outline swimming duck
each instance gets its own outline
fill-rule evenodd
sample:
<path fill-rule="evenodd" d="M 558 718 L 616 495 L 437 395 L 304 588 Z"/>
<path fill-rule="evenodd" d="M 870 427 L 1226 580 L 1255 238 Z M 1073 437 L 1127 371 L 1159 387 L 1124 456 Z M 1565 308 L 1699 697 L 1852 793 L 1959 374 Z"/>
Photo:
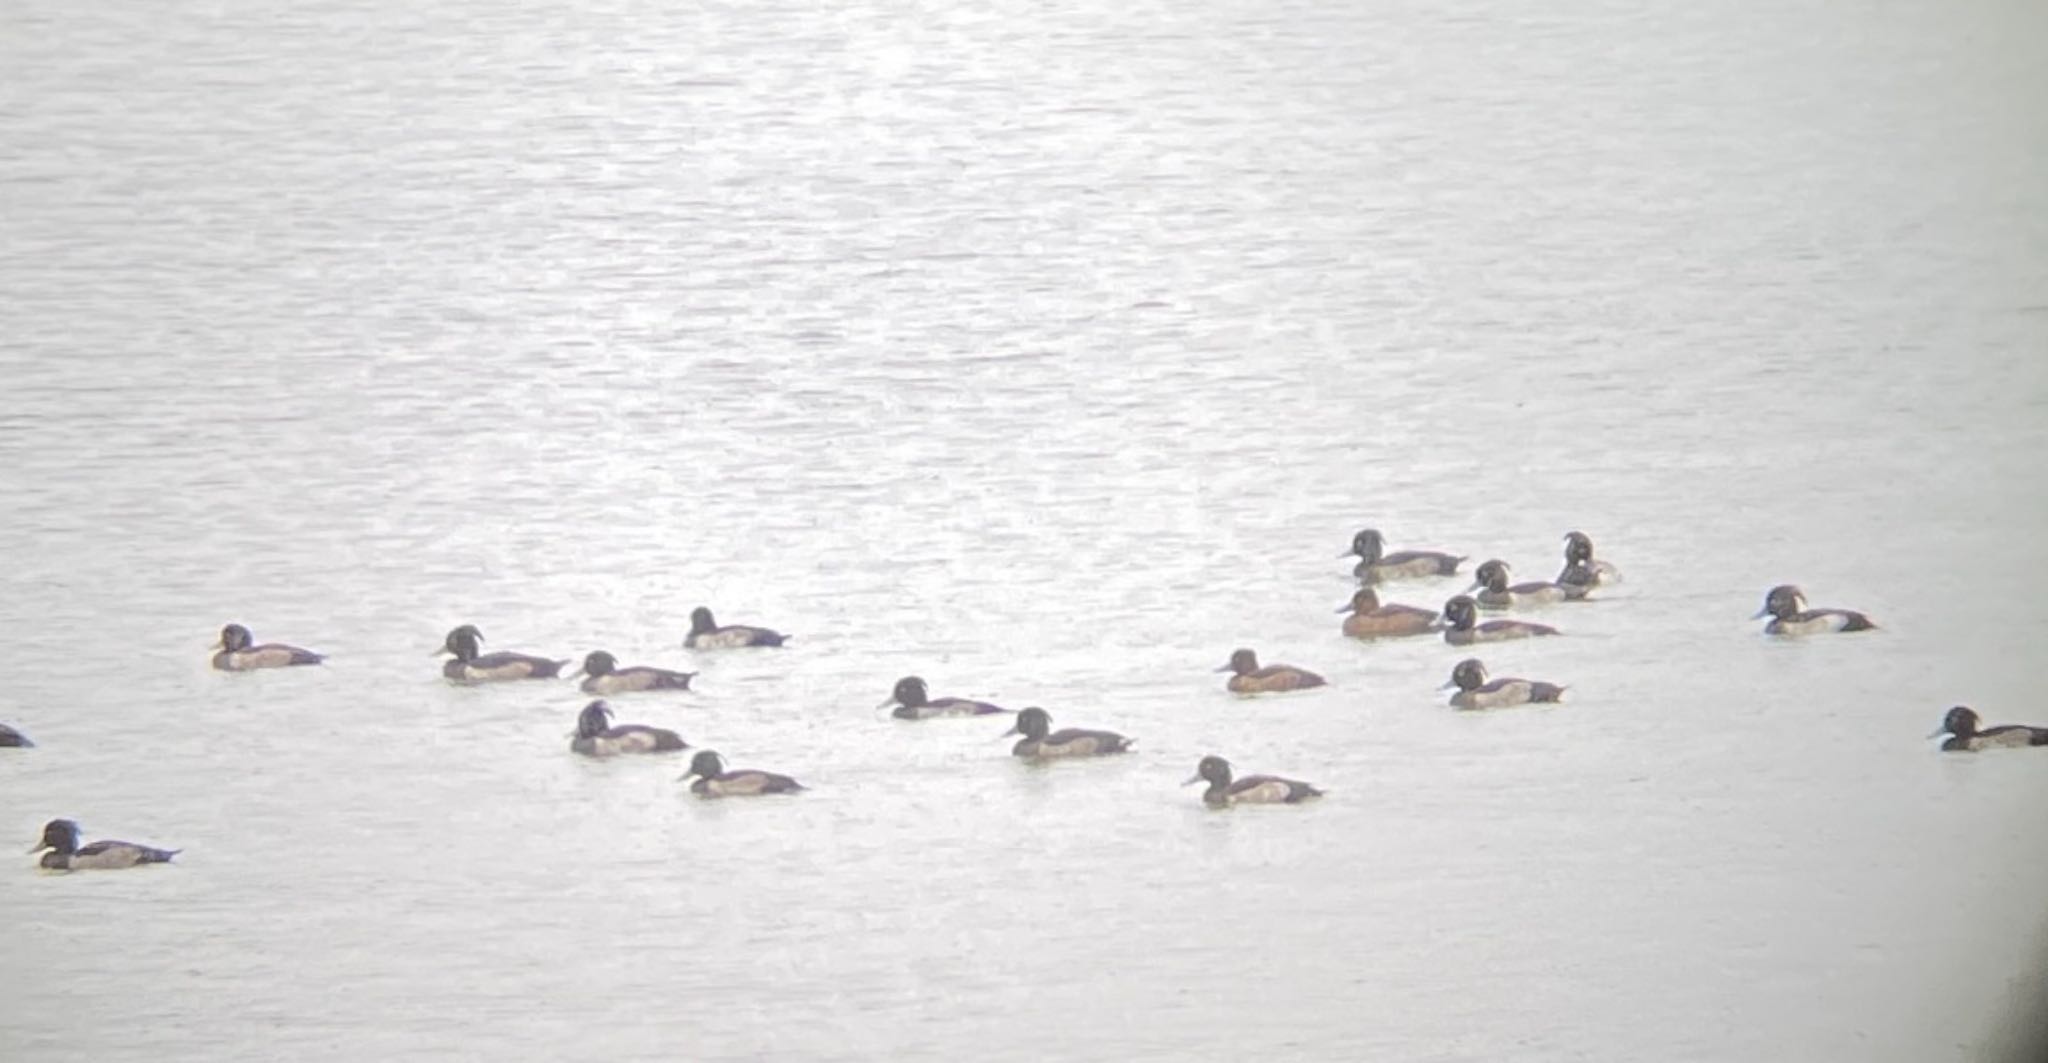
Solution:
<path fill-rule="evenodd" d="M 677 780 L 695 778 L 690 789 L 701 798 L 715 798 L 790 793 L 807 789 L 788 776 L 756 770 L 725 771 L 722 757 L 716 752 L 705 750 L 694 754 L 689 771 Z"/>
<path fill-rule="evenodd" d="M 1618 569 L 1606 562 L 1594 560 L 1592 539 L 1580 531 L 1571 531 L 1565 538 L 1565 565 L 1555 583 L 1570 587 L 1584 587 L 1589 589 L 1621 581 Z"/>
<path fill-rule="evenodd" d="M 49 849 L 40 860 L 41 868 L 53 870 L 84 870 L 123 869 L 144 864 L 169 862 L 180 850 L 164 850 L 116 840 L 102 840 L 80 847 L 79 842 L 79 829 L 76 823 L 67 819 L 57 819 L 46 823 L 40 843 L 28 851 L 34 853 Z"/>
<path fill-rule="evenodd" d="M 593 651 L 587 655 L 579 673 L 587 676 L 580 685 L 582 692 L 598 695 L 643 691 L 675 689 L 688 690 L 695 672 L 680 672 L 645 666 L 619 668 L 613 655 L 605 651 Z"/>
<path fill-rule="evenodd" d="M 1474 598 L 1481 609 L 1508 609 L 1516 606 L 1547 604 L 1584 598 L 1591 586 L 1532 581 L 1510 585 L 1508 581 L 1510 567 L 1498 559 L 1485 562 L 1475 570 L 1475 581 L 1472 587 L 1480 592 Z"/>
<path fill-rule="evenodd" d="M 0 723 L 0 748 L 32 748 L 35 744 L 19 731 Z"/>
<path fill-rule="evenodd" d="M 929 698 L 926 681 L 916 676 L 906 676 L 896 683 L 890 697 L 877 708 L 895 706 L 892 716 L 902 719 L 916 720 L 946 717 L 962 717 L 1005 713 L 1011 711 L 991 703 L 955 697 Z"/>
<path fill-rule="evenodd" d="M 1797 636 L 1825 633 L 1863 631 L 1877 627 L 1867 616 L 1859 612 L 1832 608 L 1808 610 L 1804 594 L 1794 585 L 1779 585 L 1769 591 L 1763 606 L 1751 619 L 1772 617 L 1763 630 L 1766 635 Z"/>
<path fill-rule="evenodd" d="M 1132 744 L 1132 739 L 1111 732 L 1068 728 L 1050 733 L 1051 718 L 1045 709 L 1030 706 L 1019 712 L 1014 725 L 1005 735 L 1020 734 L 1025 736 L 1012 747 L 1013 756 L 1028 758 L 1058 758 L 1103 755 L 1127 752 Z"/>
<path fill-rule="evenodd" d="M 1205 781 L 1209 783 L 1202 796 L 1204 804 L 1219 808 L 1242 803 L 1298 803 L 1323 796 L 1323 791 L 1307 783 L 1268 775 L 1255 775 L 1233 781 L 1232 767 L 1226 759 L 1214 755 L 1202 757 L 1194 776 L 1184 782 L 1183 786 Z"/>
<path fill-rule="evenodd" d="M 454 658 L 443 665 L 443 674 L 447 679 L 462 683 L 475 683 L 532 678 L 557 678 L 568 660 L 556 660 L 506 651 L 481 654 L 480 647 L 483 637 L 475 625 L 466 624 L 449 631 L 443 645 L 435 654 L 452 654 Z"/>
<path fill-rule="evenodd" d="M 718 625 L 707 607 L 699 606 L 692 611 L 691 618 L 692 628 L 685 640 L 686 649 L 711 649 L 759 646 L 766 647 L 780 647 L 789 636 L 765 628 L 743 625 Z"/>
<path fill-rule="evenodd" d="M 212 657 L 212 667 L 218 670 L 233 671 L 320 664 L 325 658 L 322 654 L 283 644 L 252 645 L 253 639 L 249 629 L 239 624 L 228 624 L 222 629 L 219 642 L 213 647 L 221 651 Z"/>
<path fill-rule="evenodd" d="M 606 757 L 624 754 L 652 753 L 678 751 L 689 747 L 675 731 L 637 724 L 610 726 L 613 710 L 602 700 L 596 700 L 587 705 L 579 715 L 576 734 L 570 746 L 572 752 L 594 757 Z"/>
<path fill-rule="evenodd" d="M 1554 684 L 1506 677 L 1489 680 L 1483 663 L 1475 658 L 1468 658 L 1458 663 L 1453 669 L 1450 680 L 1441 689 L 1458 688 L 1448 703 L 1454 708 L 1470 710 L 1500 708 L 1532 703 L 1554 703 L 1561 699 L 1564 688 Z"/>
<path fill-rule="evenodd" d="M 1234 693 L 1247 694 L 1290 691 L 1327 685 L 1326 680 L 1317 674 L 1290 665 L 1278 664 L 1261 667 L 1253 650 L 1244 648 L 1234 650 L 1228 662 L 1215 671 L 1234 673 L 1227 682 L 1227 689 Z"/>
<path fill-rule="evenodd" d="M 1356 591 L 1350 603 L 1337 611 L 1350 614 L 1343 623 L 1343 635 L 1359 639 L 1369 639 L 1426 634 L 1437 628 L 1437 613 L 1422 608 L 1399 604 L 1381 604 L 1375 590 L 1368 586 Z"/>
<path fill-rule="evenodd" d="M 1361 559 L 1354 568 L 1354 575 L 1368 583 L 1454 574 L 1465 556 L 1429 551 L 1401 551 L 1391 554 L 1384 553 L 1383 537 L 1377 529 L 1367 528 L 1355 533 L 1351 550 L 1340 557 L 1356 556 Z"/>
<path fill-rule="evenodd" d="M 1476 623 L 1477 607 L 1473 599 L 1463 594 L 1446 601 L 1443 612 L 1446 625 L 1443 632 L 1444 640 L 1449 644 L 1458 645 L 1532 637 L 1559 635 L 1558 630 L 1547 625 L 1513 620 L 1495 620 L 1480 624 Z"/>
<path fill-rule="evenodd" d="M 1941 727 L 1927 737 L 1950 736 L 1941 746 L 1942 751 L 1980 751 L 1985 749 L 2048 746 L 2048 728 L 2024 725 L 2003 725 L 1985 729 L 1979 728 L 1980 718 L 1974 710 L 1966 706 L 1956 706 L 1947 711 Z"/>

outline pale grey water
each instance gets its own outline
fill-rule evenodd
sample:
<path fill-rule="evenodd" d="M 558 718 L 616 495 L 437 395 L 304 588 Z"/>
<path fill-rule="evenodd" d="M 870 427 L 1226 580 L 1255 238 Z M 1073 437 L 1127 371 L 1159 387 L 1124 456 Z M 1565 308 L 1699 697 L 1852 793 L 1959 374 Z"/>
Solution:
<path fill-rule="evenodd" d="M 328 2 L 13 6 L 0 40 L 0 466 L 6 472 L 0 716 L 41 743 L 0 756 L 0 834 L 26 845 L 46 818 L 186 851 L 175 867 L 106 875 L 0 874 L 0 1058 L 29 1060 L 987 1058 L 1164 1059 L 1268 1049 L 1282 1059 L 1981 1059 L 2040 957 L 2048 755 L 1939 756 L 1921 736 L 1958 700 L 1996 720 L 2047 723 L 2031 655 L 2048 631 L 2026 582 L 2048 559 L 2037 457 L 2048 442 L 2048 18 L 2039 4 L 1389 4 L 407 4 Z M 1460 653 L 1431 640 L 1368 647 L 1338 637 L 1350 532 L 1371 522 L 1403 546 L 1449 547 L 1552 575 L 1563 531 L 1584 528 L 1629 578 L 1605 603 L 1551 611 L 1570 637 L 1485 651 L 1494 670 L 1571 684 L 1565 708 L 1453 716 L 1435 691 Z M 621 712 L 813 786 L 794 800 L 702 805 L 682 793 L 675 761 L 588 763 L 565 752 L 579 697 L 566 683 L 449 689 L 427 652 L 465 620 L 503 647 L 703 668 L 699 695 L 620 697 Z M 869 710 L 904 675 L 1140 737 L 1139 756 L 1035 770 L 1010 762 L 989 720 L 899 724 Z M 1178 783 L 1206 751 L 1327 786 L 1319 806 L 1208 813 Z M 1744 620 L 1775 581 L 1877 616 L 1881 633 L 1777 645 Z M 323 669 L 220 676 L 203 648 L 226 620 L 334 655 Z M 1210 670 L 1240 643 L 1331 676 L 1327 691 L 1240 703 Z M 693 604 L 796 633 L 788 651 L 691 657 L 679 643 Z M 1449 581 L 1401 586 L 1397 600 L 1439 605 Z"/>

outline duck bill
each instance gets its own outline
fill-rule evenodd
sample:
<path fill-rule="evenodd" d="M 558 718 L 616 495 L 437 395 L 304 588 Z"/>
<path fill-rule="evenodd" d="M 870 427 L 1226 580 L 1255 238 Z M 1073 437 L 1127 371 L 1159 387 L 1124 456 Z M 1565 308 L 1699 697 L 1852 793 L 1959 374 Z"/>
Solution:
<path fill-rule="evenodd" d="M 1455 679 L 1447 681 L 1438 688 L 1439 691 L 1449 690 L 1454 688 L 1458 685 Z"/>
<path fill-rule="evenodd" d="M 1212 670 L 1217 673 L 1231 672 L 1234 671 L 1234 666 L 1230 664 L 1226 664 Z"/>
<path fill-rule="evenodd" d="M 900 703 L 897 699 L 893 698 L 886 699 L 874 707 L 877 711 L 898 706 Z"/>
<path fill-rule="evenodd" d="M 691 779 L 700 777 L 698 772 L 690 771 L 678 776 L 675 781 L 679 782 L 683 782 Z"/>
<path fill-rule="evenodd" d="M 1770 608 L 1767 606 L 1754 613 L 1749 619 L 1751 620 L 1764 618 L 1770 615 Z"/>
<path fill-rule="evenodd" d="M 1351 603 L 1347 603 L 1333 612 L 1340 614 L 1353 613 L 1355 610 Z"/>
<path fill-rule="evenodd" d="M 1203 777 L 1197 773 L 1179 785 L 1184 787 L 1196 784 L 1203 781 Z"/>
<path fill-rule="evenodd" d="M 1931 739 L 1948 736 L 1952 733 L 1946 726 L 1935 729 L 1925 737 Z"/>

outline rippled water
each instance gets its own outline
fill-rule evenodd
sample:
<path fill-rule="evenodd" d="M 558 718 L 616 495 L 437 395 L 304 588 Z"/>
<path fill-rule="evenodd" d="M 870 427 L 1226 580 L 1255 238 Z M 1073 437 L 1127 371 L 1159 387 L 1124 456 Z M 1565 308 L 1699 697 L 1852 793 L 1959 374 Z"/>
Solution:
<path fill-rule="evenodd" d="M 1964 1059 L 1996 1051 L 2000 1016 L 2037 997 L 2048 757 L 1940 757 L 1921 737 L 1953 702 L 2044 725 L 2029 657 L 2048 629 L 2020 582 L 2043 566 L 2048 324 L 2048 14 L 2037 4 L 1447 4 L 481 4 L 20 5 L 0 39 L 0 466 L 6 472 L 0 714 L 41 746 L 0 756 L 0 832 L 27 844 L 46 818 L 185 851 L 175 867 L 109 875 L 0 874 L 0 1058 L 114 1061 L 417 1058 L 1178 1058 L 1221 1051 L 1320 1059 Z M 1431 640 L 1368 646 L 1338 636 L 1349 535 L 1360 525 L 1551 575 L 1563 531 L 1584 528 L 1628 577 L 1604 602 L 1550 611 L 1569 638 L 1486 650 L 1494 670 L 1571 684 L 1567 707 L 1454 716 L 1435 691 L 1460 653 Z M 621 696 L 620 714 L 808 782 L 799 799 L 705 805 L 686 797 L 673 760 L 588 763 L 565 752 L 579 697 L 567 683 L 448 688 L 427 653 L 465 620 L 505 648 L 701 668 L 698 694 Z M 1138 756 L 1038 769 L 1013 763 L 990 720 L 901 724 L 870 711 L 900 674 L 1140 738 Z M 1320 805 L 1211 814 L 1177 784 L 1205 752 L 1326 786 Z M 1743 620 L 1776 581 L 1878 617 L 1881 633 L 1780 645 Z M 203 649 L 224 621 L 332 654 L 324 669 L 222 676 Z M 1330 675 L 1325 691 L 1239 702 L 1211 671 L 1238 644 Z M 787 651 L 691 655 L 679 644 L 693 605 L 796 633 Z M 1393 596 L 1433 607 L 1458 586 L 1439 580 Z"/>

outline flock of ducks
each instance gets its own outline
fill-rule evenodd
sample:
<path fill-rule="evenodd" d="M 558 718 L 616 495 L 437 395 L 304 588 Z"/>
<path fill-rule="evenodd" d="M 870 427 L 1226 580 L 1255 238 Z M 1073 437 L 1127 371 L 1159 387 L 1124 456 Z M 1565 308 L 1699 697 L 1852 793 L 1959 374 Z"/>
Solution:
<path fill-rule="evenodd" d="M 1551 625 L 1515 619 L 1480 619 L 1481 613 L 1590 600 L 1591 592 L 1620 580 L 1616 568 L 1595 558 L 1592 539 L 1575 530 L 1564 538 L 1564 567 L 1555 580 L 1512 582 L 1508 564 L 1491 559 L 1475 568 L 1473 584 L 1437 610 L 1380 601 L 1377 588 L 1390 582 L 1454 576 L 1467 556 L 1411 549 L 1388 554 L 1380 531 L 1369 528 L 1357 532 L 1343 558 L 1358 557 L 1353 573 L 1362 584 L 1344 608 L 1343 635 L 1360 640 L 1436 635 L 1452 646 L 1559 635 Z M 681 752 L 693 748 L 674 731 L 642 724 L 618 724 L 605 696 L 637 692 L 689 689 L 695 673 L 642 665 L 622 666 L 609 651 L 590 651 L 574 674 L 583 693 L 598 696 L 581 709 L 569 747 L 571 753 L 598 758 Z M 446 655 L 442 676 L 458 684 L 559 678 L 572 660 L 483 649 L 484 636 L 475 624 L 449 630 L 435 656 Z M 59 871 L 126 868 L 168 862 L 179 852 L 111 839 L 81 845 L 78 825 L 67 818 L 48 822 L 36 847 L 42 869 Z M 1067 728 L 1055 731 L 1046 709 L 1031 706 L 1014 713 L 1012 755 L 1037 760 L 1114 755 L 1130 751 L 1133 739 L 1110 731 Z M 1208 783 L 1200 799 L 1213 809 L 1243 804 L 1296 804 L 1322 796 L 1323 790 L 1306 782 L 1264 774 L 1238 777 L 1227 759 L 1208 754 L 1184 784 Z M 1478 657 L 1456 662 L 1445 685 L 1451 708 L 1488 710 L 1561 701 L 1565 686 L 1515 677 L 1492 677 Z M 1754 619 L 1767 618 L 1766 636 L 1793 637 L 1872 630 L 1877 626 L 1862 612 L 1832 608 L 1812 609 L 1796 585 L 1771 587 Z M 697 749 L 683 775 L 693 793 L 705 799 L 800 793 L 806 788 L 791 776 L 755 769 L 731 769 L 716 750 Z M 230 623 L 222 629 L 211 664 L 227 672 L 321 664 L 324 654 L 281 643 L 258 644 L 244 625 Z M 1945 736 L 1944 752 L 2048 745 L 2048 727 L 2009 725 L 1983 728 L 1976 711 L 1956 705 L 1929 737 Z M 977 699 L 931 696 L 924 678 L 906 675 L 880 706 L 904 721 L 1013 714 L 1009 709 Z M 1225 688 L 1242 696 L 1324 687 L 1324 677 L 1290 664 L 1262 665 L 1253 649 L 1239 648 L 1218 671 L 1231 673 Z M 755 625 L 719 625 L 709 608 L 697 607 L 683 646 L 696 651 L 784 646 L 790 636 Z M 0 724 L 0 747 L 33 747 L 26 735 Z"/>

